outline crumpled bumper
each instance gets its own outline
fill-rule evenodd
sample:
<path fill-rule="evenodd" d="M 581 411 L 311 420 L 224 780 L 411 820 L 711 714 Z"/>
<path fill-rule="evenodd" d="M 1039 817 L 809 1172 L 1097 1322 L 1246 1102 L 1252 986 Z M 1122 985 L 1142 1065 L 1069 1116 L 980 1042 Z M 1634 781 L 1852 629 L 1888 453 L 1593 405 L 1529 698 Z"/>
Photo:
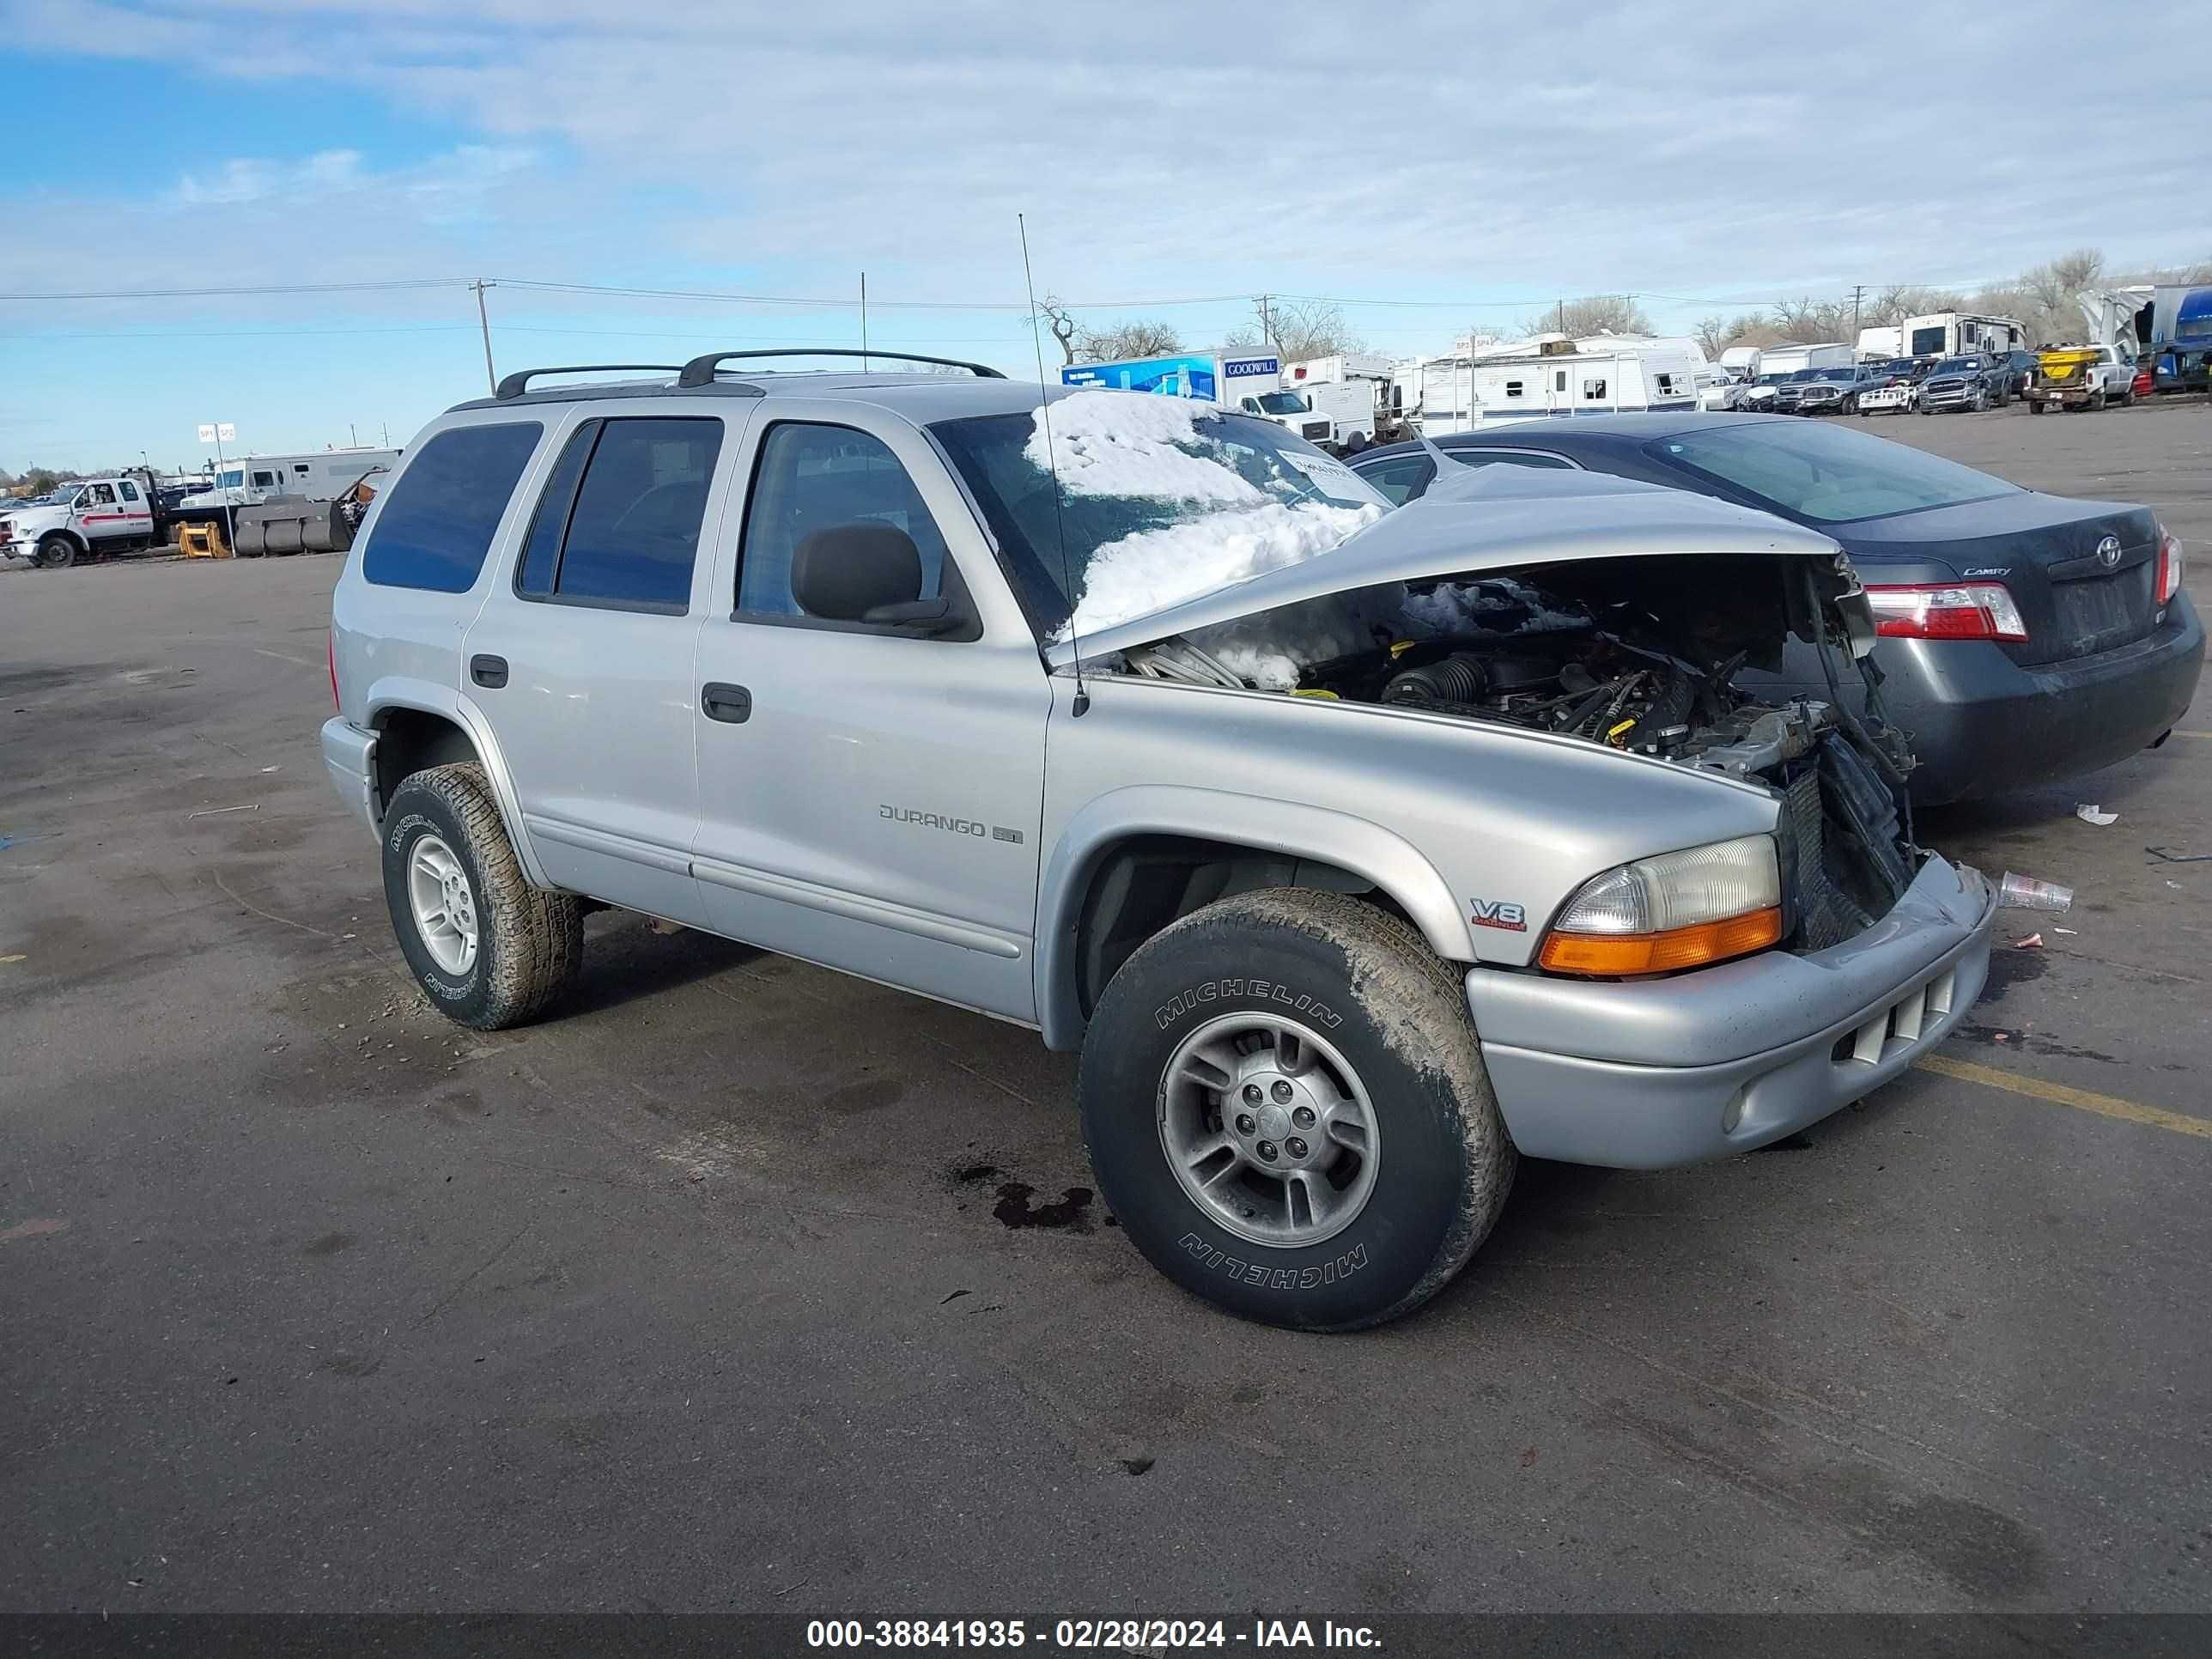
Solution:
<path fill-rule="evenodd" d="M 1978 872 L 1932 856 L 1892 911 L 1863 933 L 1827 951 L 1802 956 L 1776 951 L 1674 977 L 1620 982 L 1580 981 L 1482 967 L 1467 975 L 1468 997 L 1498 1104 L 1518 1150 L 1529 1156 L 1610 1167 L 1660 1169 L 1752 1150 L 1819 1121 L 1893 1079 L 1947 1036 L 1980 994 L 1987 976 L 1996 893 Z"/>

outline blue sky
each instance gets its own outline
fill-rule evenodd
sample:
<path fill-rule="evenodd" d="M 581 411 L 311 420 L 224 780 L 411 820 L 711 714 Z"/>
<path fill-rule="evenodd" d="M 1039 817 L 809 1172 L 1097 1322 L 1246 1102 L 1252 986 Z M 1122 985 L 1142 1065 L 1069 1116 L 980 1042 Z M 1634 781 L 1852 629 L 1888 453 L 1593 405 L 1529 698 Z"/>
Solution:
<path fill-rule="evenodd" d="M 1893 283 L 1975 283 L 2089 242 L 2121 264 L 2177 264 L 2212 254 L 2200 166 L 2212 94 L 2204 77 L 2131 76 L 2125 99 L 2033 105 L 1996 94 L 2085 51 L 2080 9 L 2055 3 L 1867 4 L 1820 23 L 1826 50 L 1809 50 L 1798 8 L 1584 6 L 1574 10 L 1407 2 L 1382 11 L 1292 3 L 849 4 L 810 9 L 585 0 L 0 1 L 0 76 L 15 113 L 0 186 L 0 466 L 197 461 L 196 423 L 228 418 L 258 451 L 404 436 L 484 380 L 470 277 L 509 278 L 489 295 L 497 364 L 672 359 L 712 348 L 859 342 L 855 309 L 528 290 L 514 279 L 848 300 L 868 271 L 872 343 L 1027 365 L 1016 210 L 1027 213 L 1039 284 L 1110 322 L 1131 300 L 1204 344 L 1244 321 L 1253 292 L 1351 297 L 1348 317 L 1374 347 L 1398 355 L 1441 348 L 1471 325 L 1506 331 L 1555 295 L 1636 291 L 1668 328 L 1762 301 Z M 450 285 L 371 292 L 79 299 L 41 295 L 430 280 Z M 2172 14 L 2130 3 L 2098 14 L 2111 39 L 2149 40 Z M 1944 88 L 1992 94 L 1962 107 Z"/>

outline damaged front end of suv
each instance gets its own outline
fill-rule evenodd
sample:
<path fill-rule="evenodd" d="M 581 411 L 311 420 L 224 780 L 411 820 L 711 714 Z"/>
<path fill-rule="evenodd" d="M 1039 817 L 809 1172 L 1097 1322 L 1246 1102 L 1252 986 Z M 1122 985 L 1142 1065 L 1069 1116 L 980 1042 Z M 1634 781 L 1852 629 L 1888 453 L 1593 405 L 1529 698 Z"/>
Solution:
<path fill-rule="evenodd" d="M 1282 695 L 1473 722 L 1548 740 L 1566 739 L 1771 790 L 1778 798 L 1774 902 L 1748 921 L 1656 951 L 1571 945 L 1556 928 L 1540 961 L 1630 974 L 1691 966 L 1772 946 L 1821 951 L 1871 927 L 1902 898 L 1927 857 L 1913 841 L 1905 781 L 1912 763 L 1905 736 L 1882 719 L 1873 617 L 1848 558 L 1825 539 L 1765 520 L 1778 545 L 1767 552 L 1613 551 L 1595 544 L 1636 532 L 1642 497 L 1680 495 L 1574 475 L 1491 469 L 1448 474 L 1447 486 L 1358 536 L 1343 551 L 1369 556 L 1399 544 L 1412 558 L 1406 578 L 1306 598 L 1111 653 L 1109 670 L 1152 679 Z M 1464 544 L 1470 504 L 1491 512 L 1481 541 L 1495 541 L 1502 520 L 1550 519 L 1587 552 L 1569 560 L 1551 556 L 1414 576 L 1412 568 L 1450 560 L 1455 537 Z M 1741 671 L 1776 669 L 1786 635 L 1815 644 L 1828 666 L 1831 697 L 1765 702 L 1735 684 Z M 1572 526 L 1608 520 L 1603 538 Z M 1633 782 L 1622 780 L 1623 807 L 1632 811 Z M 1265 579 L 1241 592 L 1249 604 Z"/>

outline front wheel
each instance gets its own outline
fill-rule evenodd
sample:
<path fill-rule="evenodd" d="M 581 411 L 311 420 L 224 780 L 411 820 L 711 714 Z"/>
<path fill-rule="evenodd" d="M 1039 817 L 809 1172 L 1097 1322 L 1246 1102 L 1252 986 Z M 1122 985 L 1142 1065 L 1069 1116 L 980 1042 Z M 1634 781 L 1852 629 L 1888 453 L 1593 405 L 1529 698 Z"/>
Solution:
<path fill-rule="evenodd" d="M 575 896 L 532 886 L 523 875 L 481 766 L 468 761 L 412 773 L 395 789 L 385 818 L 382 862 L 387 904 L 398 944 L 416 978 L 440 1012 L 460 1024 L 485 1031 L 519 1024 L 534 1017 L 579 971 L 582 948 L 581 914 Z"/>
<path fill-rule="evenodd" d="M 38 544 L 36 563 L 43 568 L 67 568 L 76 562 L 79 551 L 76 544 L 67 536 L 57 533 L 47 536 Z"/>
<path fill-rule="evenodd" d="M 1242 1317 L 1292 1328 L 1340 1332 L 1378 1324 L 1418 1307 L 1453 1277 L 1490 1231 L 1510 1188 L 1516 1156 L 1497 1108 L 1458 977 L 1399 919 L 1342 894 L 1279 888 L 1226 898 L 1185 917 L 1139 947 L 1109 982 L 1088 1029 L 1078 1081 L 1085 1134 L 1099 1191 L 1123 1230 L 1152 1264 L 1183 1288 Z"/>

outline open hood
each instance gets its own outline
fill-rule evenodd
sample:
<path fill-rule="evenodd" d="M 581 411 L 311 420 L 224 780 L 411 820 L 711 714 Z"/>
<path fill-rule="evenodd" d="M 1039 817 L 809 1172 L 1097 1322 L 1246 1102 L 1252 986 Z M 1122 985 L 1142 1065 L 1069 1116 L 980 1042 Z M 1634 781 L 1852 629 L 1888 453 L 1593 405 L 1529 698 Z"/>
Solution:
<path fill-rule="evenodd" d="M 1576 470 L 1446 465 L 1427 494 L 1358 531 L 1329 550 L 1134 619 L 1047 646 L 1046 659 L 1057 667 L 1346 591 L 1577 562 L 1689 556 L 1767 556 L 1813 560 L 1833 579 L 1840 572 L 1838 599 L 1858 656 L 1872 649 L 1874 620 L 1839 545 L 1828 537 L 1760 512 L 1698 495 Z"/>

